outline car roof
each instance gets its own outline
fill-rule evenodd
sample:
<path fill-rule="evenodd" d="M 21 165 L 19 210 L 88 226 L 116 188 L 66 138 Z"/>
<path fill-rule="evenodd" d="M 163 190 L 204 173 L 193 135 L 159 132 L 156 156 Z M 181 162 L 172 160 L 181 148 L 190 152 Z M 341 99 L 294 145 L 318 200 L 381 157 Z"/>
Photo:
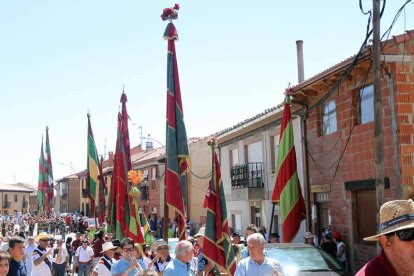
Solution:
<path fill-rule="evenodd" d="M 273 247 L 282 248 L 306 248 L 315 247 L 313 246 L 308 244 L 302 243 L 267 243 L 266 245 L 265 243 L 265 248 L 275 248 Z"/>

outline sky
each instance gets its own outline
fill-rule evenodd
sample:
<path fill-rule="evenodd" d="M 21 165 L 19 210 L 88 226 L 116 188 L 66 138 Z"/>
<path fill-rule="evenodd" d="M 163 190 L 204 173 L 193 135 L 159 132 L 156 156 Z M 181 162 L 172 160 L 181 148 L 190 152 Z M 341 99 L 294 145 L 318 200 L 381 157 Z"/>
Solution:
<path fill-rule="evenodd" d="M 98 153 L 104 155 L 115 150 L 117 119 L 123 88 L 128 98 L 127 109 L 131 118 L 129 126 L 131 145 L 136 147 L 141 141 L 141 136 L 150 136 L 165 145 L 167 42 L 162 38 L 166 25 L 160 18 L 163 8 L 174 6 L 175 1 L 98 0 L 75 0 L 67 1 L 45 0 L 0 0 L 0 114 L 0 183 L 26 183 L 37 186 L 38 166 L 42 138 L 48 125 L 54 176 L 55 180 L 86 168 L 87 116 L 89 111 Z M 223 1 L 197 1 L 181 0 L 179 18 L 174 22 L 180 38 L 176 43 L 176 47 L 185 121 L 188 137 L 204 137 L 232 126 L 282 102 L 286 86 L 297 84 L 296 40 L 304 40 L 305 80 L 349 57 L 357 52 L 365 36 L 367 17 L 361 13 L 358 1 L 275 1 L 269 0 L 255 1 L 235 0 Z M 414 28 L 414 5 L 410 2 L 394 25 L 391 35 L 397 35 Z M 406 0 L 387 0 L 381 24 L 381 34 L 389 27 L 396 13 Z M 372 0 L 362 0 L 364 10 L 371 10 Z"/>

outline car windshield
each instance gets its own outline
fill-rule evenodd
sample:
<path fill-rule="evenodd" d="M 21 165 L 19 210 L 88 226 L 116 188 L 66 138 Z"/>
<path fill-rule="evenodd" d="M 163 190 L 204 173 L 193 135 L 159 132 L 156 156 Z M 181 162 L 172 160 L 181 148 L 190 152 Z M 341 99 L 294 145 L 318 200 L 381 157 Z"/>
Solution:
<path fill-rule="evenodd" d="M 178 239 L 174 238 L 169 238 L 168 241 L 169 249 L 169 253 L 171 257 L 174 257 L 175 255 L 175 249 L 178 242 Z"/>
<path fill-rule="evenodd" d="M 288 275 L 295 275 L 299 271 L 305 272 L 316 271 L 341 271 L 342 269 L 339 263 L 327 254 L 321 250 L 311 246 L 307 247 L 303 247 L 293 246 L 283 245 L 285 246 L 278 246 L 266 247 L 266 255 L 277 260 L 281 265 L 284 271 Z"/>

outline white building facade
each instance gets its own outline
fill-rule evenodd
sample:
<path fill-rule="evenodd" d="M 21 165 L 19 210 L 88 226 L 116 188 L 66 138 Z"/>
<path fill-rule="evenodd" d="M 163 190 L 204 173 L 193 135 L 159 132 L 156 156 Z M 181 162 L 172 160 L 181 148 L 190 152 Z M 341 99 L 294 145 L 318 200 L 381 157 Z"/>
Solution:
<path fill-rule="evenodd" d="M 275 167 L 277 158 L 281 119 L 284 107 L 274 107 L 243 122 L 233 127 L 216 134 L 218 139 L 221 170 L 226 200 L 229 223 L 233 230 L 244 235 L 244 230 L 248 225 L 265 226 L 268 233 L 278 232 L 281 237 L 281 219 L 279 205 L 275 206 L 272 229 L 269 229 L 272 215 L 272 196 L 276 176 Z M 302 193 L 304 196 L 304 177 L 303 152 L 301 140 L 301 121 L 299 116 L 292 115 L 298 174 L 302 189 Z M 305 220 L 303 220 L 300 229 L 293 242 L 303 242 L 303 237 L 305 230 Z"/>

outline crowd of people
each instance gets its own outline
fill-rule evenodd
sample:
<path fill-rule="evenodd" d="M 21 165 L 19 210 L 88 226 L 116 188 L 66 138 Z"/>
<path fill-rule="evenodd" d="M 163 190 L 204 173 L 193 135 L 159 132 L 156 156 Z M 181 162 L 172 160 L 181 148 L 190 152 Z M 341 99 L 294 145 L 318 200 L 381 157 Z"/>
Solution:
<path fill-rule="evenodd" d="M 160 239 L 154 231 L 150 231 L 151 238 L 149 243 L 138 244 L 129 238 L 125 238 L 121 240 L 115 239 L 113 234 L 107 233 L 102 229 L 98 229 L 91 236 L 91 231 L 76 232 L 74 240 L 70 234 L 66 240 L 45 231 L 33 236 L 27 231 L 14 232 L 6 231 L 7 243 L 3 239 L 0 252 L 0 276 L 23 276 L 32 275 L 37 276 L 64 275 L 99 276 L 116 275 L 120 276 L 153 275 L 216 275 L 225 272 L 217 267 L 213 260 L 209 259 L 203 254 L 206 228 L 202 226 L 197 232 L 188 230 L 187 240 L 180 241 L 176 244 L 175 251 L 171 254 L 170 245 L 167 241 Z M 356 275 L 414 275 L 414 246 L 414 202 L 410 200 L 396 200 L 385 203 L 381 208 L 380 213 L 381 224 L 380 233 L 374 236 L 366 238 L 367 241 L 379 241 L 382 247 L 382 253 L 364 266 Z M 237 232 L 231 233 L 231 240 L 237 266 L 235 276 L 284 275 L 283 267 L 277 260 L 267 256 L 265 250 L 265 243 L 280 243 L 278 233 L 267 233 L 266 228 L 249 225 L 244 232 L 244 238 Z M 346 247 L 339 232 L 322 229 L 319 243 L 311 232 L 306 232 L 303 238 L 306 244 L 319 247 L 336 259 L 346 268 L 347 264 L 346 255 Z"/>

